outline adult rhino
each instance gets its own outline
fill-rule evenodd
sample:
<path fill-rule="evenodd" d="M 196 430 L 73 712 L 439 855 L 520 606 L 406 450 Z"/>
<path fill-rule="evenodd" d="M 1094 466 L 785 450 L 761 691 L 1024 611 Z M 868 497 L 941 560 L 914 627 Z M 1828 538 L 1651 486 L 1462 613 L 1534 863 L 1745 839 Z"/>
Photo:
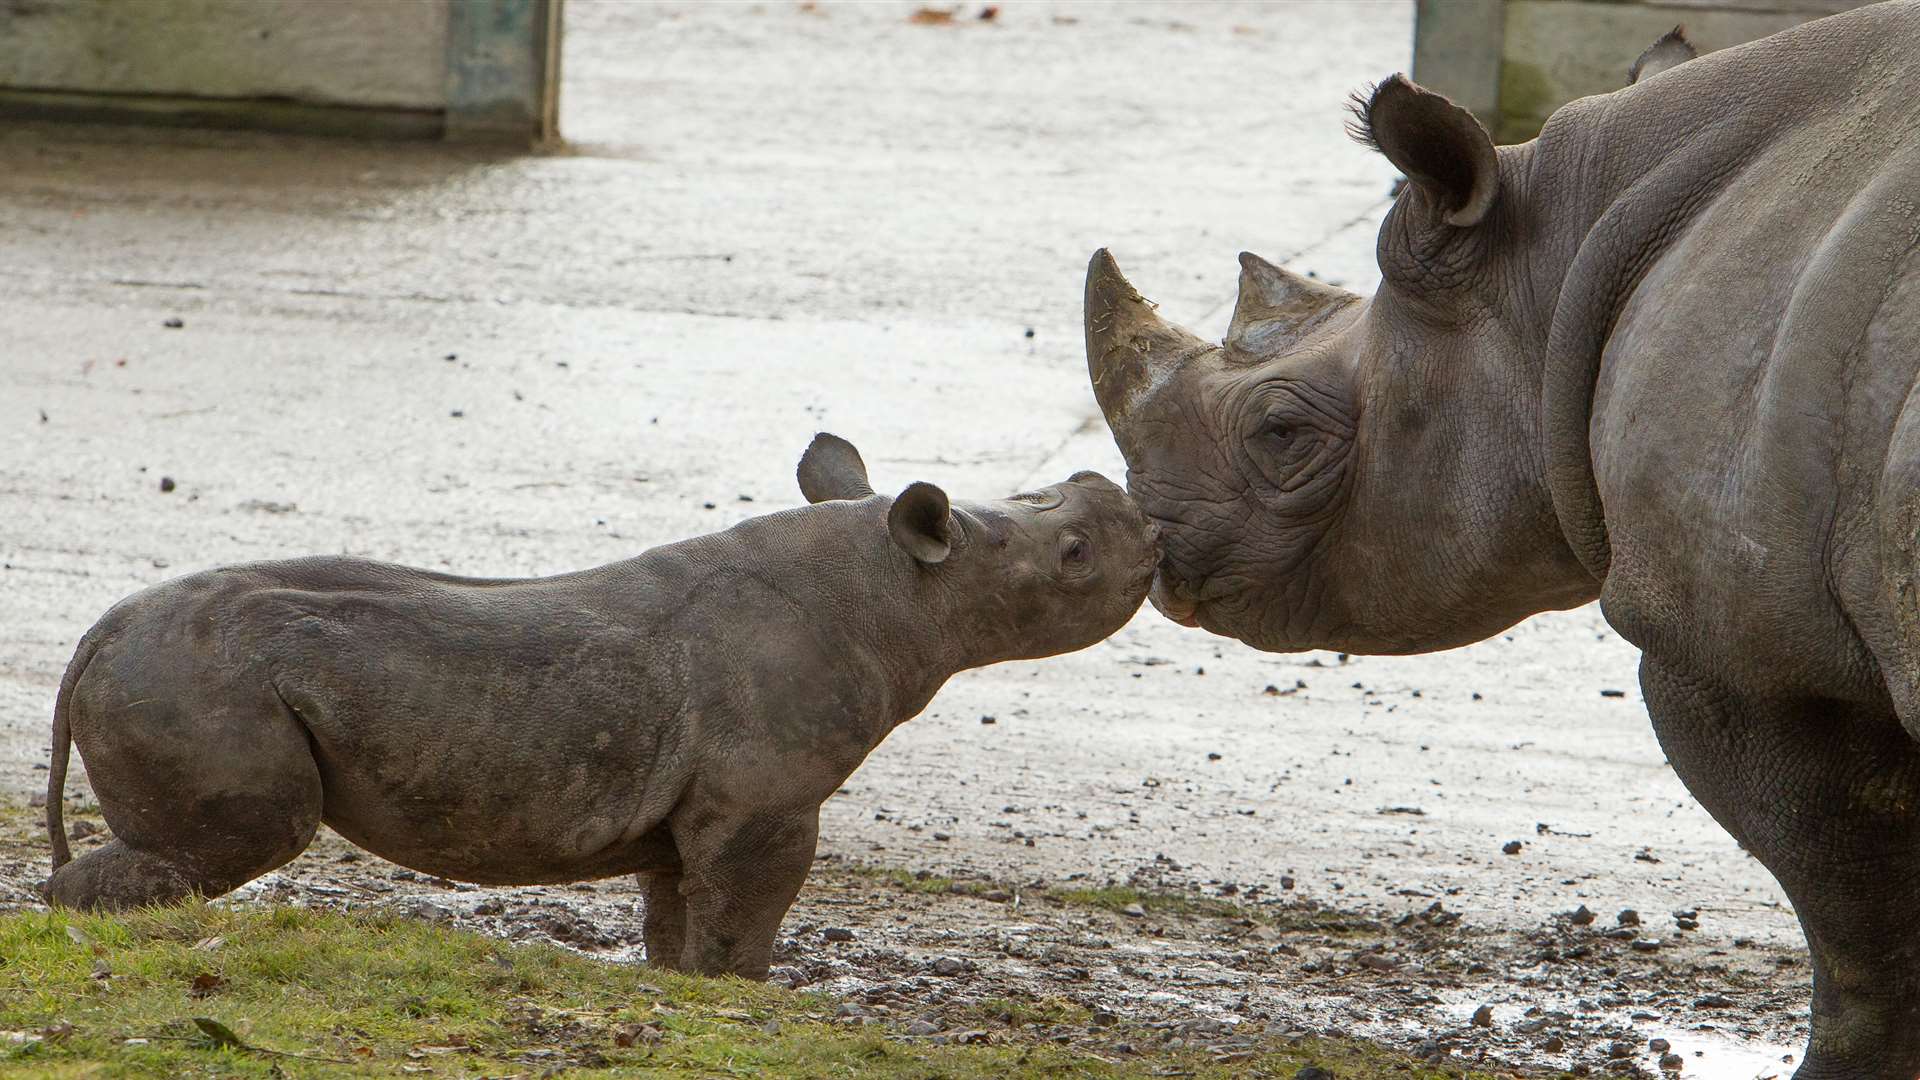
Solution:
<path fill-rule="evenodd" d="M 1321 648 L 1392 655 L 1442 649 L 1482 639 L 1533 613 L 1600 600 L 1609 623 L 1643 651 L 1641 682 L 1661 745 L 1690 790 L 1782 883 L 1803 923 L 1815 966 L 1812 1039 L 1796 1077 L 1913 1079 L 1920 1074 L 1920 597 L 1920 2 L 1894 2 L 1843 14 L 1690 62 L 1557 111 L 1534 142 L 1497 148 L 1467 111 L 1397 75 L 1356 104 L 1355 131 L 1409 177 L 1378 235 L 1379 290 L 1365 299 L 1243 255 L 1239 301 L 1224 343 L 1213 345 L 1161 320 L 1100 251 L 1085 290 L 1088 357 L 1095 393 L 1128 463 L 1130 491 L 1161 527 L 1165 556 L 1151 598 L 1166 616 L 1273 652 Z"/>

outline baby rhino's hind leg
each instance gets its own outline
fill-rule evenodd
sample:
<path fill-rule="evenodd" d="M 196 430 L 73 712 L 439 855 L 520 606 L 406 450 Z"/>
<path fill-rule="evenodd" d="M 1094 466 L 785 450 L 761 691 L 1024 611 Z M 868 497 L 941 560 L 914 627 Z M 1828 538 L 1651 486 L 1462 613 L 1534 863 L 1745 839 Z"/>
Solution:
<path fill-rule="evenodd" d="M 103 815 L 116 838 L 55 871 L 47 887 L 50 902 L 79 909 L 120 910 L 181 900 L 190 895 L 219 896 L 292 860 L 310 844 L 322 814 L 322 786 L 305 731 L 269 688 L 251 703 L 210 705 L 130 696 L 109 685 L 91 693 L 84 682 L 73 703 L 73 733 Z"/>

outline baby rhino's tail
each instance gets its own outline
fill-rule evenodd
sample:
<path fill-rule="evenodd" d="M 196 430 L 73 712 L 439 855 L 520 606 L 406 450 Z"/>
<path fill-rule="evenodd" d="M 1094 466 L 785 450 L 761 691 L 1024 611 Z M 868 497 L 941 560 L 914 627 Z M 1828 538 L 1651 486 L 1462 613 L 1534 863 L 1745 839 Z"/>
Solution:
<path fill-rule="evenodd" d="M 63 819 L 65 786 L 71 747 L 70 720 L 71 697 L 82 674 L 98 647 L 94 634 L 91 630 L 81 641 L 61 680 L 54 708 L 51 755 L 46 803 L 46 820 L 52 851 L 52 870 L 57 871 L 72 859 Z"/>

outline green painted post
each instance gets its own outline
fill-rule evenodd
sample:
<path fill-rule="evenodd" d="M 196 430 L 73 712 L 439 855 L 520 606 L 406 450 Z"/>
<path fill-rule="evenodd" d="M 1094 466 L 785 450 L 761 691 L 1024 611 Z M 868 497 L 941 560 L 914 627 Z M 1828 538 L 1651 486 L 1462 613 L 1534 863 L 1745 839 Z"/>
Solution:
<path fill-rule="evenodd" d="M 556 138 L 560 59 L 560 20 L 563 0 L 451 0 L 447 47 L 448 75 L 445 138 L 456 141 L 533 143 Z"/>
<path fill-rule="evenodd" d="M 1500 93 L 1506 0 L 1417 0 L 1412 78 L 1422 85 L 1443 94 L 1474 114 L 1490 132 L 1499 130 L 1501 106 Z"/>

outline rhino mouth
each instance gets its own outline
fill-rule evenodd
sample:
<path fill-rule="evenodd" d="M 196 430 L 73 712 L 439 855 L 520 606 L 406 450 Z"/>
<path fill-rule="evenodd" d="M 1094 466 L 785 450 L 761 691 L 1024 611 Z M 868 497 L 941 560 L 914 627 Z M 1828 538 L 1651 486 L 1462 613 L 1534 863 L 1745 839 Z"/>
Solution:
<path fill-rule="evenodd" d="M 1148 595 L 1149 602 L 1166 618 L 1178 624 L 1189 627 L 1198 627 L 1197 613 L 1199 605 L 1198 601 L 1183 595 L 1180 587 L 1171 584 L 1164 573 L 1155 571 Z"/>
<path fill-rule="evenodd" d="M 1257 583 L 1228 570 L 1198 577 L 1175 563 L 1172 555 L 1163 553 L 1148 594 L 1150 603 L 1166 618 L 1182 626 L 1197 628 L 1245 641 L 1244 633 L 1248 624 L 1250 603 L 1255 599 Z"/>
<path fill-rule="evenodd" d="M 1208 582 L 1197 585 L 1169 569 L 1164 558 L 1157 569 L 1149 590 L 1149 601 L 1164 616 L 1175 623 L 1189 627 L 1203 628 L 1201 618 L 1203 608 L 1214 605 L 1231 594 L 1229 590 L 1220 588 Z"/>

